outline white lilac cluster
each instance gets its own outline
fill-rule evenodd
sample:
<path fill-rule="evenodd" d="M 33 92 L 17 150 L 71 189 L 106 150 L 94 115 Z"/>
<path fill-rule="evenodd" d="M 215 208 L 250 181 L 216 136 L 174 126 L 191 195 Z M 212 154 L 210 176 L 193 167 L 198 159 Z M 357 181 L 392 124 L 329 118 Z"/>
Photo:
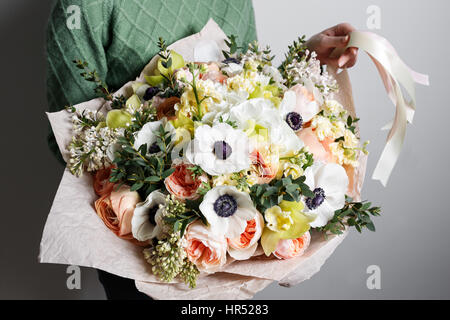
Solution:
<path fill-rule="evenodd" d="M 320 90 L 325 100 L 330 99 L 333 92 L 337 91 L 338 88 L 337 83 L 335 78 L 329 75 L 327 71 L 321 69 L 320 61 L 317 59 L 317 55 L 314 51 L 310 52 L 306 49 L 304 56 L 299 60 L 297 59 L 293 59 L 292 63 L 288 65 L 287 69 L 288 75 L 292 82 L 301 84 L 312 89 L 312 85 Z"/>
<path fill-rule="evenodd" d="M 123 129 L 119 128 L 113 129 L 106 126 L 104 116 L 95 111 L 87 110 L 84 112 L 75 112 L 72 117 L 74 135 L 71 142 L 68 147 L 69 155 L 68 167 L 72 174 L 80 177 L 84 171 L 92 172 L 106 168 L 111 165 L 111 155 L 110 153 L 111 147 L 115 145 L 119 135 L 123 135 Z"/>

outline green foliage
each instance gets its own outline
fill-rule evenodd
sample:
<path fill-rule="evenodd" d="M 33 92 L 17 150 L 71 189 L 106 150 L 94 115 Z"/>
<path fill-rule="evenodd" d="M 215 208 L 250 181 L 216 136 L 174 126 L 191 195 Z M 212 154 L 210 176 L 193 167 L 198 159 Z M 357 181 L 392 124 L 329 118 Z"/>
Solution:
<path fill-rule="evenodd" d="M 234 173 L 231 175 L 231 179 L 235 181 L 236 181 L 236 187 L 239 191 L 246 192 L 249 190 L 250 190 L 250 186 L 248 182 L 248 177 L 245 172 L 246 171 L 242 171 L 240 172 Z"/>
<path fill-rule="evenodd" d="M 114 96 L 111 104 L 111 108 L 114 109 L 121 109 L 125 107 L 125 104 L 127 100 L 123 95 L 118 95 L 120 96 L 115 97 Z"/>
<path fill-rule="evenodd" d="M 174 168 L 171 167 L 170 150 L 171 152 L 171 133 L 165 131 L 162 125 L 156 133 L 156 143 L 161 151 L 157 154 L 148 154 L 148 148 L 147 144 L 142 145 L 137 151 L 133 146 L 134 142 L 134 135 L 127 131 L 123 137 L 118 138 L 118 142 L 121 146 L 115 154 L 115 158 L 114 163 L 117 167 L 112 170 L 110 181 L 114 183 L 118 183 L 130 185 L 132 191 L 137 191 L 144 200 L 153 191 L 164 187 L 164 179 L 174 172 Z"/>
<path fill-rule="evenodd" d="M 170 68 L 172 64 L 172 60 L 170 52 L 170 50 L 168 50 L 165 40 L 161 37 L 160 36 L 157 44 L 159 49 L 159 50 L 158 54 L 162 60 L 161 61 L 162 66 L 167 69 L 169 69 Z"/>
<path fill-rule="evenodd" d="M 211 185 L 207 182 L 203 181 L 201 185 L 197 190 L 197 193 L 203 196 L 210 190 L 212 189 Z"/>
<path fill-rule="evenodd" d="M 192 179 L 194 180 L 198 177 L 202 175 L 204 172 L 204 171 L 200 166 L 194 165 L 187 168 L 191 173 Z"/>
<path fill-rule="evenodd" d="M 306 45 L 305 35 L 297 39 L 293 41 L 292 45 L 288 45 L 288 51 L 285 55 L 285 59 L 283 60 L 281 64 L 278 68 L 282 75 L 287 81 L 287 86 L 290 87 L 292 83 L 292 79 L 288 76 L 289 66 L 294 60 L 298 60 L 305 59 L 305 52 L 307 48 Z"/>
<path fill-rule="evenodd" d="M 180 237 L 183 237 L 185 231 L 188 225 L 193 222 L 199 219 L 207 226 L 207 220 L 201 213 L 199 209 L 200 201 L 198 200 L 187 200 L 184 202 L 179 201 L 173 197 L 167 197 L 166 204 L 166 212 L 164 217 L 164 221 L 172 227 L 174 233 L 180 233 Z"/>
<path fill-rule="evenodd" d="M 353 202 L 352 198 L 346 196 L 346 205 L 341 209 L 336 211 L 333 218 L 323 227 L 316 229 L 325 233 L 325 237 L 329 234 L 342 234 L 347 225 L 354 228 L 361 233 L 364 228 L 374 232 L 375 231 L 375 227 L 371 219 L 372 216 L 380 216 L 381 207 L 372 207 L 371 202 Z"/>
<path fill-rule="evenodd" d="M 260 57 L 260 62 L 264 65 L 269 64 L 267 65 L 271 65 L 272 60 L 276 57 L 275 56 L 271 56 L 271 50 L 269 46 L 268 47 L 267 45 L 265 49 L 260 49 L 257 41 L 253 41 L 255 42 L 250 43 L 248 47 L 248 52 L 250 52 L 254 54 L 259 57 Z M 262 66 L 258 66 L 261 68 L 260 73 L 262 70 Z"/>
<path fill-rule="evenodd" d="M 178 97 L 180 98 L 183 92 L 183 90 L 179 85 L 177 81 L 174 81 L 173 84 L 166 88 L 164 90 L 157 94 L 159 97 L 164 98 L 174 97 Z"/>
<path fill-rule="evenodd" d="M 149 108 L 144 108 L 141 110 L 136 111 L 133 115 L 133 120 L 131 124 L 127 127 L 127 131 L 133 133 L 138 132 L 146 123 L 151 122 L 157 120 L 156 117 L 156 109 L 153 107 L 147 107 Z"/>
<path fill-rule="evenodd" d="M 236 43 L 237 36 L 233 35 L 228 36 L 228 39 L 230 40 L 225 40 L 225 42 L 228 48 L 228 51 L 224 50 L 222 52 L 226 60 L 232 57 L 237 51 L 237 50 L 242 48 L 237 46 L 237 41 Z"/>
<path fill-rule="evenodd" d="M 352 117 L 350 114 L 347 118 L 346 124 L 346 128 L 349 130 L 354 134 L 356 134 L 355 129 L 356 131 L 356 126 L 353 124 L 355 124 L 361 119 L 357 118 L 352 118 Z"/>
<path fill-rule="evenodd" d="M 309 197 L 313 197 L 314 193 L 310 189 L 305 183 L 306 177 L 302 176 L 292 181 L 292 175 L 278 180 L 274 180 L 267 184 L 261 184 L 253 185 L 250 189 L 250 196 L 256 208 L 263 213 L 268 209 L 279 204 L 282 200 L 291 201 L 300 201 L 301 196 Z"/>
<path fill-rule="evenodd" d="M 313 165 L 314 161 L 313 154 L 306 151 L 305 152 L 305 148 L 302 148 L 299 152 L 291 156 L 283 157 L 279 159 L 282 160 L 288 161 L 299 166 L 304 170 Z"/>
<path fill-rule="evenodd" d="M 196 82 L 196 78 L 200 70 L 200 66 L 194 63 L 188 63 L 187 66 L 189 70 L 192 75 L 192 81 L 188 84 L 190 84 L 193 90 L 194 95 L 196 102 L 197 112 L 193 116 L 193 120 L 196 121 L 201 121 L 203 114 L 201 106 L 201 103 L 206 99 L 210 97 L 208 96 L 204 96 L 201 100 L 198 93 L 198 91 Z"/>
<path fill-rule="evenodd" d="M 112 95 L 109 91 L 107 84 L 101 79 L 96 70 L 92 70 L 92 71 L 88 68 L 88 64 L 86 61 L 78 60 L 73 60 L 73 63 L 75 63 L 77 68 L 83 71 L 80 74 L 86 81 L 95 83 L 97 85 L 94 89 L 94 91 L 106 100 L 112 101 L 113 100 L 113 96 Z"/>

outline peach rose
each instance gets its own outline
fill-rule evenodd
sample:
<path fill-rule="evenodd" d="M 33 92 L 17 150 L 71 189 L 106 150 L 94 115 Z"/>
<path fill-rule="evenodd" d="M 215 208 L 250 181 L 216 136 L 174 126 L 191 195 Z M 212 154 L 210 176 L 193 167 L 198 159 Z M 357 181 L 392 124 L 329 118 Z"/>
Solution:
<path fill-rule="evenodd" d="M 221 72 L 219 66 L 215 63 L 209 63 L 208 66 L 208 71 L 205 73 L 200 75 L 201 80 L 211 80 L 217 82 L 223 83 L 228 77 Z"/>
<path fill-rule="evenodd" d="M 111 192 L 114 186 L 114 183 L 109 182 L 111 171 L 113 167 L 111 165 L 111 167 L 104 169 L 98 170 L 94 175 L 94 180 L 93 185 L 95 193 L 100 197 Z"/>
<path fill-rule="evenodd" d="M 312 127 L 307 127 L 298 132 L 297 136 L 301 139 L 308 148 L 311 153 L 313 154 L 314 160 L 318 160 L 327 163 L 336 163 L 336 158 L 332 154 L 329 148 L 329 144 L 333 142 L 332 139 L 328 138 L 324 139 L 322 142 L 319 140 Z"/>
<path fill-rule="evenodd" d="M 309 152 L 313 153 L 314 160 L 323 162 L 328 163 L 335 163 L 339 164 L 338 160 L 332 153 L 329 147 L 330 144 L 334 142 L 334 139 L 328 137 L 321 141 L 318 138 L 311 126 L 303 129 L 297 133 L 298 137 L 300 138 L 309 149 Z M 349 165 L 343 165 L 349 179 L 349 185 L 347 193 L 350 197 L 355 197 L 357 194 L 355 190 L 355 168 Z"/>
<path fill-rule="evenodd" d="M 266 155 L 265 152 L 260 152 L 259 150 L 255 150 L 250 154 L 251 164 L 250 175 L 256 178 L 256 183 L 261 184 L 268 183 L 276 177 L 278 170 L 279 163 L 277 158 L 271 159 L 271 155 Z"/>
<path fill-rule="evenodd" d="M 140 202 L 140 198 L 137 192 L 131 192 L 129 186 L 122 185 L 118 190 L 113 190 L 109 193 L 107 193 L 100 197 L 95 203 L 95 209 L 98 215 L 109 229 L 115 233 L 118 237 L 129 240 L 133 239 L 131 221 L 136 204 Z"/>
<path fill-rule="evenodd" d="M 238 238 L 232 239 L 227 239 L 228 245 L 228 252 L 233 259 L 240 260 L 244 260 L 248 259 L 253 256 L 257 248 L 258 244 L 258 240 L 260 239 L 264 225 L 264 219 L 262 215 L 258 212 L 257 216 L 254 219 L 247 221 L 247 225 L 245 230 Z"/>
<path fill-rule="evenodd" d="M 359 193 L 357 188 L 358 186 L 358 179 L 357 175 L 358 173 L 354 167 L 350 165 L 343 165 L 349 179 L 349 183 L 347 192 L 346 194 L 356 200 L 358 199 Z"/>
<path fill-rule="evenodd" d="M 302 237 L 295 239 L 284 240 L 280 240 L 274 253 L 274 256 L 280 259 L 289 259 L 300 256 L 303 254 L 308 247 L 310 243 L 311 237 L 309 232 L 306 232 Z"/>
<path fill-rule="evenodd" d="M 207 182 L 208 180 L 207 175 L 203 173 L 202 175 L 198 176 L 194 179 L 192 175 L 192 171 L 188 169 L 193 166 L 182 162 L 175 162 L 175 171 L 171 175 L 166 178 L 164 182 L 167 190 L 179 200 L 195 200 L 200 196 L 197 192 L 198 188 L 201 186 L 202 182 Z"/>
<path fill-rule="evenodd" d="M 196 221 L 189 225 L 185 233 L 183 244 L 189 260 L 196 265 L 199 270 L 204 271 L 208 273 L 212 273 L 218 270 L 226 263 L 227 243 L 224 237 L 221 237 L 214 234 L 200 221 Z"/>

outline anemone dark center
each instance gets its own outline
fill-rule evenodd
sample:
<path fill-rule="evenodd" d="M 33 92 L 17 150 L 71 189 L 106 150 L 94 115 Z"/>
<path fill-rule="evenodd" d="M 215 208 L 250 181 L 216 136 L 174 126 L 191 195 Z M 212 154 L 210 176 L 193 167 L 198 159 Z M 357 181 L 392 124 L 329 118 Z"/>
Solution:
<path fill-rule="evenodd" d="M 286 116 L 286 121 L 291 128 L 292 129 L 295 131 L 296 131 L 300 130 L 303 124 L 303 120 L 300 114 L 296 112 L 289 112 Z"/>
<path fill-rule="evenodd" d="M 147 88 L 144 94 L 143 98 L 146 102 L 147 101 L 151 99 L 158 93 L 159 93 L 160 89 L 156 87 L 150 87 L 148 88 Z"/>
<path fill-rule="evenodd" d="M 231 57 L 229 58 L 228 58 L 222 61 L 223 63 L 227 64 L 231 63 L 240 64 L 240 61 L 238 59 Z"/>
<path fill-rule="evenodd" d="M 158 142 L 155 142 L 149 147 L 148 152 L 151 154 L 153 154 L 158 152 L 162 150 L 160 148 L 157 143 Z"/>
<path fill-rule="evenodd" d="M 214 144 L 214 150 L 213 150 L 217 158 L 223 160 L 227 159 L 231 154 L 232 153 L 232 149 L 230 145 L 224 141 L 216 141 Z"/>
<path fill-rule="evenodd" d="M 311 210 L 313 210 L 319 207 L 324 201 L 326 197 L 325 194 L 324 190 L 321 188 L 317 188 L 312 192 L 316 195 L 314 197 L 310 197 L 306 199 L 306 203 L 307 207 Z"/>
<path fill-rule="evenodd" d="M 226 194 L 221 196 L 214 202 L 214 210 L 218 216 L 226 218 L 231 216 L 236 212 L 237 208 L 237 203 L 235 199 L 230 195 Z"/>
<path fill-rule="evenodd" d="M 150 222 L 152 225 L 156 225 L 155 217 L 157 212 L 159 208 L 159 206 L 158 205 L 154 205 L 153 207 L 149 209 L 149 213 L 148 218 Z"/>

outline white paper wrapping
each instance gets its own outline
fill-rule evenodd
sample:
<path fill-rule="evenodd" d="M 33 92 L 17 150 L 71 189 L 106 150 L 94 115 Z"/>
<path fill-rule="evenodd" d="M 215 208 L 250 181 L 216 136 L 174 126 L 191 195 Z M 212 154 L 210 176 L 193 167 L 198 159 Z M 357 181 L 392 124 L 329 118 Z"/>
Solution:
<path fill-rule="evenodd" d="M 288 286 L 295 285 L 309 278 L 319 271 L 321 267 L 345 237 L 347 232 L 340 236 L 334 236 L 325 241 L 324 236 L 313 232 L 311 244 L 303 256 L 288 260 L 280 260 L 263 256 L 258 256 L 246 261 L 235 261 L 227 264 L 220 272 L 210 275 L 200 275 L 195 289 L 190 289 L 183 283 L 176 281 L 169 283 L 162 283 L 152 274 L 150 265 L 145 262 L 142 253 L 142 248 L 118 237 L 107 228 L 96 214 L 93 204 L 97 198 L 93 189 L 91 176 L 87 174 L 80 178 L 74 176 L 66 169 L 56 195 L 45 226 L 40 246 L 39 262 L 44 263 L 56 263 L 97 268 L 127 278 L 134 279 L 138 289 L 156 299 L 248 299 L 274 281 L 278 281 L 281 285 Z M 217 60 L 217 48 L 224 49 L 225 34 L 214 21 L 210 20 L 200 32 L 176 42 L 169 47 L 182 55 L 186 61 L 193 61 L 197 58 Z M 66 110 L 47 114 L 64 159 L 68 159 L 67 146 L 72 136 L 70 115 Z M 336 75 L 341 90 L 336 98 L 354 115 L 354 109 L 350 83 L 346 70 Z M 355 181 L 354 196 L 359 197 L 365 173 L 365 157 L 361 157 L 361 165 L 355 172 Z M 75 106 L 79 109 L 98 109 L 104 105 L 103 99 L 95 99 Z M 156 60 L 152 58 L 137 80 L 143 81 L 143 76 L 153 70 Z M 119 93 L 128 94 L 131 82 L 120 89 Z"/>

